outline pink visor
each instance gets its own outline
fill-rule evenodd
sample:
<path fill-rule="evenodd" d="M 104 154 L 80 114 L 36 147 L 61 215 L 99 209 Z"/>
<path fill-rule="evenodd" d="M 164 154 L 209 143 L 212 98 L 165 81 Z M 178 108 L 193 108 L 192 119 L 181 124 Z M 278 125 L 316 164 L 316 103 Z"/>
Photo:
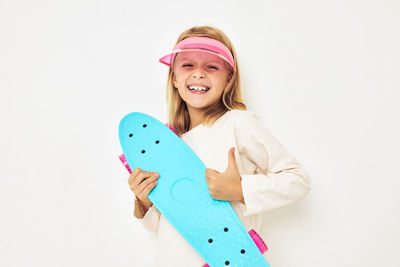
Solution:
<path fill-rule="evenodd" d="M 234 73 L 236 71 L 235 67 L 235 63 L 232 55 L 229 49 L 225 45 L 218 41 L 214 39 L 206 37 L 189 37 L 176 44 L 172 52 L 166 55 L 159 59 L 159 63 L 160 62 L 170 67 L 172 66 L 175 55 L 180 52 L 191 51 L 202 51 L 206 52 L 211 53 L 218 56 L 228 62 L 233 69 Z"/>

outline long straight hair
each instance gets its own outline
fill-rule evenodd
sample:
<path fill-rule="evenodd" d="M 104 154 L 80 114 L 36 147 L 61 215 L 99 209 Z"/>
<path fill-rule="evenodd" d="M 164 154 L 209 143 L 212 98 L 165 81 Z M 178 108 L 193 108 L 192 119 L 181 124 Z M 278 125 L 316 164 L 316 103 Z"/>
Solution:
<path fill-rule="evenodd" d="M 188 29 L 181 33 L 177 40 L 176 44 L 189 37 L 208 37 L 219 41 L 225 45 L 232 53 L 236 68 L 236 72 L 231 71 L 230 75 L 228 77 L 229 82 L 224 90 L 219 102 L 216 103 L 209 107 L 201 121 L 202 125 L 211 125 L 220 117 L 230 110 L 236 109 L 247 110 L 243 100 L 242 94 L 239 68 L 235 51 L 231 42 L 227 36 L 222 31 L 215 27 L 211 26 L 196 26 Z M 167 86 L 167 94 L 168 122 L 179 136 L 180 135 L 188 131 L 190 126 L 190 119 L 188 109 L 186 104 L 180 96 L 178 90 L 174 87 L 173 80 L 174 71 L 173 66 L 169 68 Z"/>

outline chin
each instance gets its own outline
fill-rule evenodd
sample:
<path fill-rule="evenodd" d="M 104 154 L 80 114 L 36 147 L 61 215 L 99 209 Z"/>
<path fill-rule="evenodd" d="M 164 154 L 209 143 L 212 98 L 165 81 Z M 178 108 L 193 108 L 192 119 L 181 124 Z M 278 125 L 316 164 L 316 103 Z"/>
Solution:
<path fill-rule="evenodd" d="M 198 109 L 204 109 L 208 107 L 210 105 L 190 105 L 191 108 Z"/>
<path fill-rule="evenodd" d="M 199 109 L 203 109 L 208 107 L 209 106 L 211 105 L 208 103 L 189 103 L 191 102 L 188 103 L 186 104 L 192 108 Z"/>

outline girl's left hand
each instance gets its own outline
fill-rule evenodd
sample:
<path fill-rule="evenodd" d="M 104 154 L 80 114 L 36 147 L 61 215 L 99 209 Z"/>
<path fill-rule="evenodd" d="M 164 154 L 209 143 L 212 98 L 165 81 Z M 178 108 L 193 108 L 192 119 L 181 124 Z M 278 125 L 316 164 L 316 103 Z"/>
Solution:
<path fill-rule="evenodd" d="M 206 179 L 209 189 L 209 191 L 212 197 L 217 200 L 221 200 L 230 201 L 235 200 L 244 202 L 241 181 L 241 177 L 236 163 L 235 156 L 235 149 L 233 146 L 228 153 L 228 166 L 226 172 L 220 173 L 214 169 L 208 168 L 205 171 Z"/>

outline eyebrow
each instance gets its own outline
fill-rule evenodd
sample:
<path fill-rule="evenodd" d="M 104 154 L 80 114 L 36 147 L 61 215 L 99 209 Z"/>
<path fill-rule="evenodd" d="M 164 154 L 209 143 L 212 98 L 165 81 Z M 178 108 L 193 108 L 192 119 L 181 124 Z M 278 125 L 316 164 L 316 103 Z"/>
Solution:
<path fill-rule="evenodd" d="M 224 63 L 219 61 L 213 60 L 207 61 L 206 59 L 207 64 L 208 63 L 213 63 L 222 64 Z M 190 59 L 185 57 L 186 58 L 179 59 L 179 61 L 185 61 L 183 60 L 194 61 Z"/>

